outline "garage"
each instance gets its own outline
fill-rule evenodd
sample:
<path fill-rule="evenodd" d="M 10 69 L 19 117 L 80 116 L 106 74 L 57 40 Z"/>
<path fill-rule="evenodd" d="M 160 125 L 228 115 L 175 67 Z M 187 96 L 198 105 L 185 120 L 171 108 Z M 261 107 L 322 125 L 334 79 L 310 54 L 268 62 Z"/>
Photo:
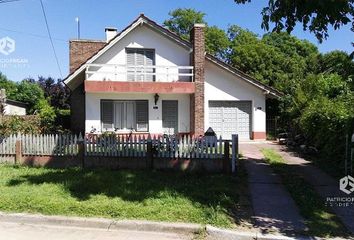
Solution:
<path fill-rule="evenodd" d="M 221 135 L 225 139 L 231 139 L 232 134 L 238 133 L 240 139 L 250 139 L 251 133 L 252 105 L 252 101 L 209 101 L 209 124 L 213 129 L 219 137 Z"/>

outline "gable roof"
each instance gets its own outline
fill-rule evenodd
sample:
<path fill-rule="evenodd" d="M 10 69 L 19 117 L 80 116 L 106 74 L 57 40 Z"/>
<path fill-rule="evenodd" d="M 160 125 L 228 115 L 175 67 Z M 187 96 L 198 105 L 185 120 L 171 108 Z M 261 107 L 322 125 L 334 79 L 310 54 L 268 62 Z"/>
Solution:
<path fill-rule="evenodd" d="M 64 83 L 67 84 L 81 72 L 85 69 L 85 64 L 90 63 L 94 61 L 107 51 L 120 40 L 130 32 L 137 27 L 142 24 L 146 24 L 174 41 L 180 45 L 188 49 L 192 49 L 192 44 L 184 39 L 180 37 L 175 33 L 163 27 L 147 17 L 143 14 L 142 14 L 137 18 L 130 24 L 113 38 L 104 46 L 96 52 L 95 51 L 89 59 L 83 63 L 63 80 Z"/>
<path fill-rule="evenodd" d="M 163 27 L 144 15 L 145 14 L 140 14 L 135 20 L 120 32 L 105 45 L 100 49 L 92 54 L 87 61 L 83 63 L 63 80 L 64 84 L 66 85 L 73 79 L 81 73 L 85 68 L 85 64 L 91 63 L 97 59 L 130 32 L 140 25 L 142 24 L 146 24 L 152 28 L 175 42 L 188 49 L 192 50 L 192 44 L 175 33 L 166 28 Z M 216 64 L 220 67 L 237 76 L 249 83 L 265 91 L 269 94 L 275 97 L 281 97 L 283 94 L 279 91 L 271 87 L 264 84 L 250 76 L 244 73 L 238 69 L 224 62 L 210 54 L 206 53 L 205 58 L 210 61 Z"/>

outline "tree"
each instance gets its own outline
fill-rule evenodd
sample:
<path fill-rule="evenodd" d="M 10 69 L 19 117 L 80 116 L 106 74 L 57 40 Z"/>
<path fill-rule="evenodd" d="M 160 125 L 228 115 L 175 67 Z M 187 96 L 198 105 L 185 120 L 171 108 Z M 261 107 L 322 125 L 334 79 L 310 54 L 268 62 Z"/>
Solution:
<path fill-rule="evenodd" d="M 223 60 L 229 45 L 229 42 L 225 31 L 221 29 L 216 26 L 209 27 L 204 19 L 206 14 L 196 10 L 188 8 L 179 8 L 169 13 L 170 19 L 164 21 L 164 25 L 170 30 L 174 32 L 183 38 L 189 41 L 189 35 L 192 28 L 195 23 L 202 23 L 206 25 L 205 32 L 205 36 L 206 38 L 205 43 L 207 52 Z"/>
<path fill-rule="evenodd" d="M 56 118 L 56 114 L 54 109 L 53 107 L 49 105 L 48 101 L 45 99 L 41 99 L 37 102 L 36 107 L 37 110 L 38 108 L 38 115 L 40 116 L 41 122 L 40 120 L 41 127 L 43 132 L 49 132 L 53 129 L 55 129 L 54 124 Z"/>
<path fill-rule="evenodd" d="M 274 86 L 276 79 L 274 73 L 274 71 L 277 65 L 278 58 L 277 54 L 276 49 L 265 44 L 259 39 L 257 35 L 247 30 L 245 30 L 235 25 L 231 25 L 228 30 L 228 34 L 230 42 L 230 50 L 227 57 L 229 63 L 234 66 L 247 73 L 253 76 L 260 81 L 264 83 L 269 85 Z"/>
<path fill-rule="evenodd" d="M 50 77 L 46 78 L 41 76 L 39 76 L 37 82 L 42 89 L 43 89 L 45 98 L 49 98 L 50 100 L 50 105 L 57 109 L 69 109 L 69 99 L 70 93 L 69 89 L 64 86 L 60 79 L 56 80 Z"/>
<path fill-rule="evenodd" d="M 40 86 L 36 83 L 26 80 L 22 80 L 17 86 L 17 92 L 14 100 L 20 101 L 28 104 L 29 106 L 29 113 L 32 114 L 37 110 L 36 105 L 40 100 L 45 100 L 44 92 Z"/>
<path fill-rule="evenodd" d="M 319 71 L 321 72 L 330 73 L 335 73 L 341 76 L 342 77 L 344 81 L 351 85 L 351 89 L 354 90 L 354 64 L 353 60 L 351 56 L 345 52 L 336 50 L 337 51 L 332 51 L 328 53 L 324 54 L 320 56 L 320 67 Z"/>
<path fill-rule="evenodd" d="M 206 30 L 206 43 L 205 41 L 206 47 L 206 51 L 211 54 L 223 60 L 225 60 L 226 54 L 228 50 L 229 46 L 230 43 L 224 30 L 221 29 L 215 26 L 208 27 L 207 25 Z"/>
<path fill-rule="evenodd" d="M 265 34 L 262 38 L 248 30 L 243 29 L 235 25 L 231 25 L 228 30 L 228 35 L 230 43 L 230 49 L 227 58 L 229 63 L 254 77 L 264 83 L 277 88 L 287 94 L 294 93 L 296 86 L 301 79 L 303 79 L 307 73 L 317 70 L 317 65 L 319 52 L 315 46 L 307 41 L 299 39 L 285 32 Z"/>
<path fill-rule="evenodd" d="M 15 82 L 11 81 L 4 75 L 0 72 L 0 89 L 5 89 L 6 93 L 6 97 L 13 100 L 16 100 L 16 97 L 15 97 L 17 93 L 17 86 Z"/>
<path fill-rule="evenodd" d="M 268 0 L 268 6 L 264 7 L 261 13 L 263 17 L 261 28 L 268 30 L 270 29 L 270 23 L 274 24 L 273 30 L 278 32 L 285 30 L 289 33 L 291 33 L 298 22 L 302 23 L 303 30 L 309 29 L 317 38 L 321 42 L 328 37 L 328 26 L 330 25 L 334 27 L 334 29 L 338 29 L 342 26 L 352 22 L 352 31 L 354 31 L 354 0 L 310 0 L 312 1 L 304 0 L 296 0 L 292 1 L 288 0 Z M 238 4 L 243 4 L 252 1 L 250 0 L 233 0 Z"/>
<path fill-rule="evenodd" d="M 171 18 L 167 20 L 165 20 L 163 24 L 170 30 L 174 32 L 183 38 L 187 40 L 189 40 L 189 35 L 190 31 L 195 23 L 202 23 L 206 24 L 204 17 L 206 14 L 196 10 L 188 8 L 179 8 L 175 10 L 168 13 L 171 17 Z"/>

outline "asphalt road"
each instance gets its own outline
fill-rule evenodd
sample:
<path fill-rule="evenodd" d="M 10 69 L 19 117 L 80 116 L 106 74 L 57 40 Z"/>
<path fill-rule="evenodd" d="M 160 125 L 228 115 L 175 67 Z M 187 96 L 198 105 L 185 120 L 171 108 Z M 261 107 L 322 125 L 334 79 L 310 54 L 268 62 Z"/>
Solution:
<path fill-rule="evenodd" d="M 60 226 L 27 224 L 0 222 L 0 240 L 60 240 L 64 239 L 67 240 L 115 240 L 119 239 L 126 240 L 138 240 L 142 239 L 147 240 L 178 240 L 191 239 L 191 236 L 180 235 L 173 233 L 147 232 L 141 231 L 109 230 L 90 228 L 66 227 Z"/>

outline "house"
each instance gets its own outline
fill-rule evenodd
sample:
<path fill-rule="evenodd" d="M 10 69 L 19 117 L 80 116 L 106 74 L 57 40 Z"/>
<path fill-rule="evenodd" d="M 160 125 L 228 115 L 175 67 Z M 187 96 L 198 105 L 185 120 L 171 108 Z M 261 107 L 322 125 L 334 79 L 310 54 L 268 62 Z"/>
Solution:
<path fill-rule="evenodd" d="M 3 105 L 3 114 L 6 115 L 26 115 L 27 104 L 22 102 L 17 101 L 6 98 L 6 93 L 5 89 L 1 89 L 0 92 L 0 104 Z"/>
<path fill-rule="evenodd" d="M 5 100 L 4 115 L 19 115 L 21 116 L 26 115 L 27 104 L 22 102 L 17 101 L 8 99 Z"/>
<path fill-rule="evenodd" d="M 231 134 L 238 133 L 241 139 L 266 139 L 266 108 L 265 103 L 267 98 L 279 97 L 281 93 L 270 87 L 265 85 L 205 52 L 204 39 L 204 24 L 195 24 L 190 34 L 190 41 L 185 40 L 141 14 L 137 19 L 119 33 L 113 28 L 106 28 L 106 41 L 86 40 L 73 40 L 69 41 L 70 55 L 70 75 L 63 81 L 71 90 L 71 124 L 74 131 L 101 133 L 108 131 L 114 131 L 118 133 L 137 132 L 149 132 L 153 134 L 175 134 L 190 133 L 196 135 L 202 135 L 207 128 L 212 127 L 216 133 L 224 138 L 231 138 Z"/>

